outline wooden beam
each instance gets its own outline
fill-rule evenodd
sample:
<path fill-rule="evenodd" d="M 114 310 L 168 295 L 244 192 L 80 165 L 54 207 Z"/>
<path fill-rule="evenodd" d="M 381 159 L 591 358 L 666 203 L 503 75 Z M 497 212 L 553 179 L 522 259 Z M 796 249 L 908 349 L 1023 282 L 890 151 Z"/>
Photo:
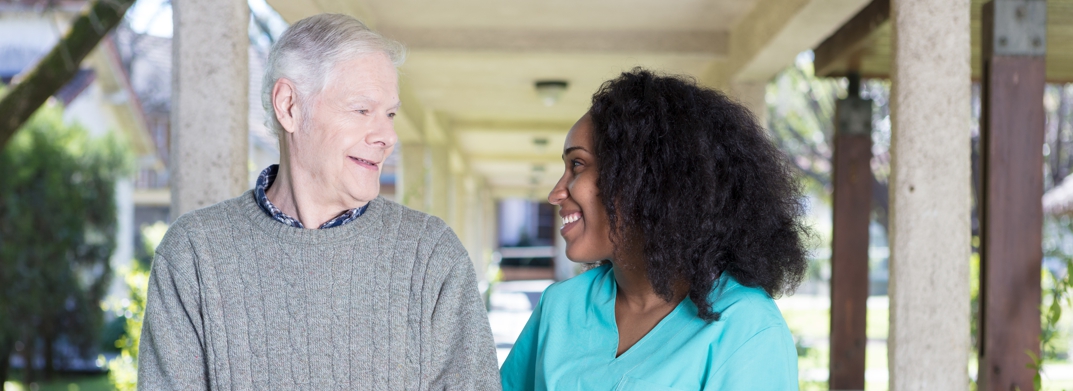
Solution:
<path fill-rule="evenodd" d="M 1044 114 L 1043 101 L 1045 82 L 1044 41 L 1045 35 L 1046 3 L 1042 1 L 1019 1 L 997 0 L 984 5 L 982 29 L 983 59 L 981 134 L 983 173 L 980 303 L 979 390 L 1033 389 L 1035 371 L 1028 366 L 1033 362 L 1027 351 L 1039 356 L 1040 342 L 1041 263 L 1043 170 Z"/>
<path fill-rule="evenodd" d="M 890 0 L 874 0 L 833 34 L 814 49 L 814 60 L 815 74 L 820 77 L 828 77 L 836 69 L 840 62 L 861 50 L 870 40 L 871 33 L 878 29 L 882 24 L 887 22 L 890 16 Z"/>
<path fill-rule="evenodd" d="M 872 101 L 859 98 L 859 77 L 851 77 L 850 96 L 838 102 L 836 109 L 836 124 L 835 147 L 833 151 L 833 213 L 831 303 L 831 350 L 829 384 L 831 390 L 861 390 L 865 388 L 865 367 L 867 298 L 869 294 L 869 232 L 873 180 L 870 163 L 871 157 L 871 133 Z"/>
<path fill-rule="evenodd" d="M 727 60 L 714 62 L 701 76 L 698 80 L 701 85 L 722 89 L 728 89 L 731 83 L 740 72 L 744 68 L 766 47 L 771 44 L 773 39 L 780 33 L 809 2 L 808 0 L 758 0 L 752 11 L 739 21 L 729 37 Z"/>

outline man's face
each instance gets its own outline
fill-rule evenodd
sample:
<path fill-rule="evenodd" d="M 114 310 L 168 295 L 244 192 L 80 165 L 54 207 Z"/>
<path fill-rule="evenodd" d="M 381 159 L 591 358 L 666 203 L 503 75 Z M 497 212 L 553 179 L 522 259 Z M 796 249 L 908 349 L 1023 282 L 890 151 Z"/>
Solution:
<path fill-rule="evenodd" d="M 324 89 L 310 102 L 306 102 L 308 117 L 302 121 L 299 131 L 292 136 L 289 146 L 300 170 L 308 173 L 330 193 L 323 196 L 345 205 L 359 205 L 371 201 L 379 194 L 379 178 L 384 161 L 394 148 L 397 138 L 393 125 L 393 119 L 400 106 L 396 69 L 385 54 L 375 52 L 338 63 L 326 79 Z"/>

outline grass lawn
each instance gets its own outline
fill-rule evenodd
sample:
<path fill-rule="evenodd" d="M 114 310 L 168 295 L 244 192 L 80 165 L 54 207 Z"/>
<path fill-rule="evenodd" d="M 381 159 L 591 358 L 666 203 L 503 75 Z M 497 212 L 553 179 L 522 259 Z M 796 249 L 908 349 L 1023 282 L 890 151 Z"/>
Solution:
<path fill-rule="evenodd" d="M 42 391 L 110 391 L 114 390 L 108 378 L 108 374 L 100 374 L 96 375 L 63 375 L 56 379 L 50 382 L 38 382 L 31 385 L 24 384 L 18 381 L 8 381 L 3 384 L 3 391 L 29 391 L 33 390 Z M 14 376 L 18 378 L 22 376 Z"/>
<path fill-rule="evenodd" d="M 830 314 L 823 298 L 804 297 L 794 298 L 780 304 L 780 308 L 791 331 L 802 346 L 804 354 L 799 359 L 800 390 L 804 391 L 817 390 L 827 390 L 827 379 L 830 354 L 829 348 Z M 866 350 L 866 382 L 865 386 L 867 391 L 888 391 L 887 364 L 887 349 L 886 342 L 889 322 L 886 298 L 878 298 L 872 297 L 868 305 L 866 334 L 869 340 Z M 1073 391 L 1073 374 L 1068 373 L 1071 369 L 1068 360 L 1055 360 L 1047 362 L 1044 373 L 1042 384 L 1042 391 Z M 1058 326 L 1063 332 L 1055 346 L 1062 351 L 1066 351 L 1065 346 L 1070 346 L 1068 330 L 1073 329 L 1073 316 L 1064 316 Z M 977 361 L 972 357 L 969 367 L 975 367 Z"/>

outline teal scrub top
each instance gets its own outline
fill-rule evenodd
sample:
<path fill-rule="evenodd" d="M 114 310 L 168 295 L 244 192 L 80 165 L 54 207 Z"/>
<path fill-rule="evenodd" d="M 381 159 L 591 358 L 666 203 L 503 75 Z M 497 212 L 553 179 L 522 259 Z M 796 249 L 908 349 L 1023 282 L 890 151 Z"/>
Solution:
<path fill-rule="evenodd" d="M 503 390 L 616 390 L 620 391 L 709 390 L 733 391 L 798 390 L 796 347 L 781 313 L 770 296 L 763 289 L 744 286 L 723 272 L 710 295 L 714 310 L 722 313 L 719 321 L 707 322 L 699 318 L 697 308 L 687 297 L 646 335 L 619 357 L 615 357 L 619 345 L 615 313 L 617 284 L 610 265 L 604 265 L 565 281 L 554 284 L 546 289 L 501 369 Z"/>

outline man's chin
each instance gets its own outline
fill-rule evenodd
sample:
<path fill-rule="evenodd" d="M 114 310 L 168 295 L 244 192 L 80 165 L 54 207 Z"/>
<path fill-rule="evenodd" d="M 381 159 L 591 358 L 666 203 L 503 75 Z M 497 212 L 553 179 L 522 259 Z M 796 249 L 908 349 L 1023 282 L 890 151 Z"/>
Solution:
<path fill-rule="evenodd" d="M 370 184 L 362 184 L 355 186 L 355 188 L 350 191 L 349 198 L 360 204 L 359 206 L 367 203 L 376 198 L 379 194 L 380 186 L 379 182 L 375 182 Z"/>

